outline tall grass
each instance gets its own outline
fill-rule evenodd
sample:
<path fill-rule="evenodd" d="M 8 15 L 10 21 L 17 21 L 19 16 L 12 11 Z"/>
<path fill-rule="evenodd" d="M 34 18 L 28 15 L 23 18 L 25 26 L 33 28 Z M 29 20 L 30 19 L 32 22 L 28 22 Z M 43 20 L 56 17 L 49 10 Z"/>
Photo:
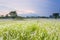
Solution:
<path fill-rule="evenodd" d="M 2 22 L 4 21 L 0 22 L 0 40 L 60 40 L 60 22 L 57 20 L 50 20 L 44 19 L 46 20 L 32 20 L 18 21 L 12 21 L 14 20 L 10 21 L 6 21 Z"/>

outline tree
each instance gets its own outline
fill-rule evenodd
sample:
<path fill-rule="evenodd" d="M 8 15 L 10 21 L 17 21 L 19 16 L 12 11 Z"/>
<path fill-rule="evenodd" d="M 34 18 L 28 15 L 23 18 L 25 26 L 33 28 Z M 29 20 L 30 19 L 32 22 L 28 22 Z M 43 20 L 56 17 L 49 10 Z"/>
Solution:
<path fill-rule="evenodd" d="M 4 17 L 4 15 L 1 15 L 1 17 Z"/>
<path fill-rule="evenodd" d="M 8 18 L 9 17 L 7 13 L 5 17 Z"/>
<path fill-rule="evenodd" d="M 55 18 L 59 18 L 59 13 L 53 13 L 53 17 Z"/>
<path fill-rule="evenodd" d="M 50 14 L 49 18 L 53 18 L 52 14 L 51 16 Z"/>
<path fill-rule="evenodd" d="M 10 17 L 15 18 L 17 17 L 17 12 L 16 11 L 12 11 L 9 13 Z"/>
<path fill-rule="evenodd" d="M 4 18 L 4 15 L 1 15 L 0 18 Z"/>

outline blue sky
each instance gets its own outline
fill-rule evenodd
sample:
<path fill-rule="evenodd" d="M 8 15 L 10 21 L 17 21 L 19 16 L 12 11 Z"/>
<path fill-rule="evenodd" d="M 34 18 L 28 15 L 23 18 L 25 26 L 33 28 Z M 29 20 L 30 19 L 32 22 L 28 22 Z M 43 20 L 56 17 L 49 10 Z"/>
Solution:
<path fill-rule="evenodd" d="M 13 11 L 16 10 L 19 16 L 21 14 L 24 16 L 31 15 L 40 16 L 38 15 L 43 16 L 48 16 L 55 12 L 59 12 L 60 14 L 60 0 L 0 0 L 0 15 L 4 15 L 8 13 L 13 10 Z"/>

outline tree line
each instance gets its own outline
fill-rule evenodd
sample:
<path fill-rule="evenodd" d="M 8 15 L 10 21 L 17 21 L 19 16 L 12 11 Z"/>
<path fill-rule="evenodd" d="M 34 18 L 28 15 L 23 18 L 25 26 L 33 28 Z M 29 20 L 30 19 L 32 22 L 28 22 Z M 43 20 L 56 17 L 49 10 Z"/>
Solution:
<path fill-rule="evenodd" d="M 57 19 L 60 18 L 60 13 L 51 13 L 53 14 L 48 17 L 46 16 L 29 16 L 31 17 L 27 16 L 27 18 L 53 18 Z"/>
<path fill-rule="evenodd" d="M 4 19 L 12 18 L 13 19 L 18 18 L 22 19 L 23 17 L 22 16 L 18 16 L 16 11 L 12 11 L 10 12 L 4 16 L 5 15 L 1 15 L 0 18 L 6 18 Z"/>
<path fill-rule="evenodd" d="M 54 19 L 60 18 L 60 13 L 54 13 L 48 17 L 44 16 L 29 16 L 31 17 L 27 16 L 26 17 L 18 16 L 16 11 L 12 11 L 10 12 L 4 16 L 2 15 L 1 14 L 0 18 L 6 18 L 4 19 L 9 18 L 15 19 L 16 18 L 20 19 L 27 18 L 56 18 Z"/>

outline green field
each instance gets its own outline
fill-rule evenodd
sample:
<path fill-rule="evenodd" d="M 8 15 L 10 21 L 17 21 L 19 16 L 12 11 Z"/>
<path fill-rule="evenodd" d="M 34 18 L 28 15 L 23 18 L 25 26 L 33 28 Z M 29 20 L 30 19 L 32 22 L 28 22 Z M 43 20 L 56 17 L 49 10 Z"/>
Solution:
<path fill-rule="evenodd" d="M 0 20 L 0 40 L 60 40 L 60 23 L 59 19 L 28 19 L 24 20 Z"/>

